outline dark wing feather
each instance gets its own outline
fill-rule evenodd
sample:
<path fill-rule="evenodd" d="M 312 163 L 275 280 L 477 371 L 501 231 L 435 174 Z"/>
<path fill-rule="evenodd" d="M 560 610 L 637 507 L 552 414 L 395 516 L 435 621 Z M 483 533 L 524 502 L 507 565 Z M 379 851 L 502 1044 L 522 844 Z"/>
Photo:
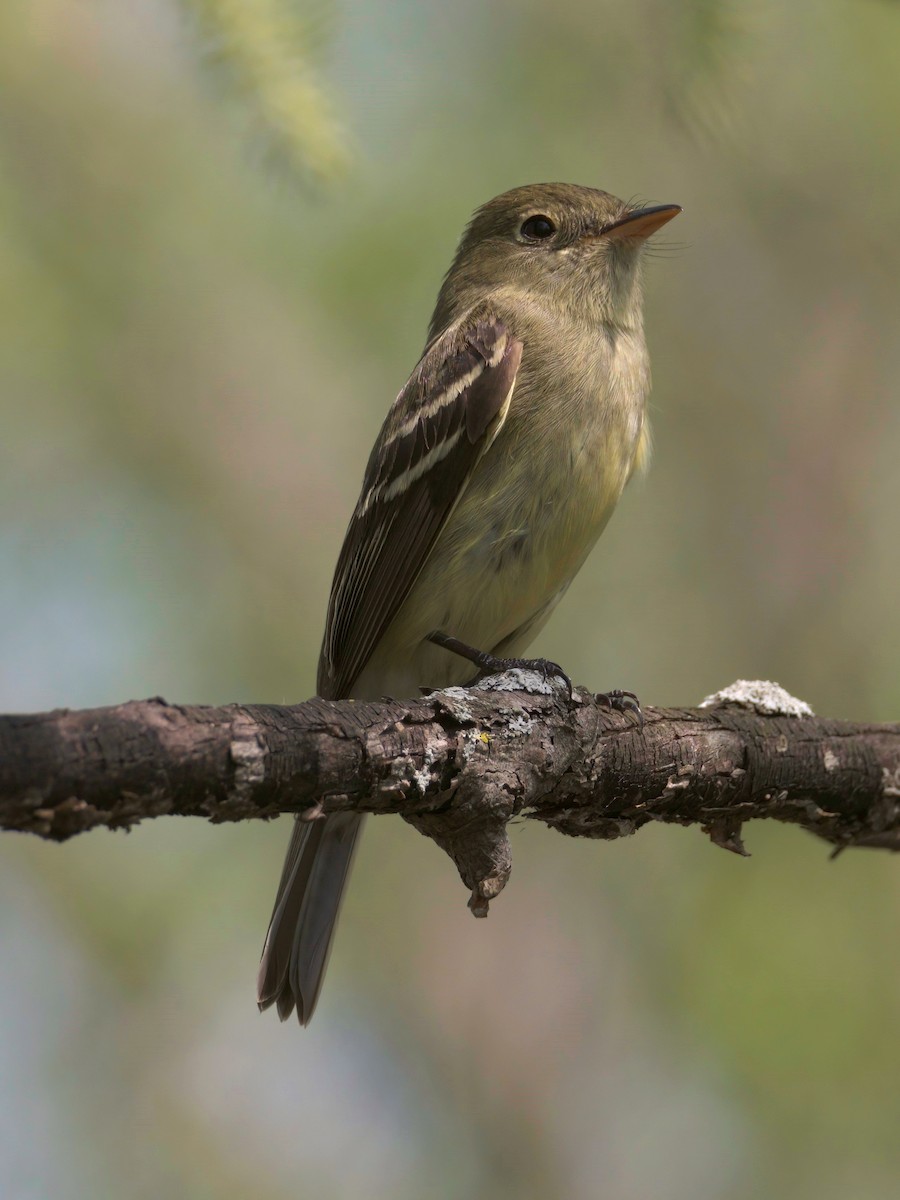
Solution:
<path fill-rule="evenodd" d="M 523 347 L 500 321 L 486 316 L 463 321 L 432 342 L 387 416 L 369 460 L 359 501 L 351 518 L 333 580 L 318 677 L 318 693 L 329 698 L 346 697 L 414 583 L 442 527 L 459 498 L 478 459 L 494 438 L 505 418 Z"/>

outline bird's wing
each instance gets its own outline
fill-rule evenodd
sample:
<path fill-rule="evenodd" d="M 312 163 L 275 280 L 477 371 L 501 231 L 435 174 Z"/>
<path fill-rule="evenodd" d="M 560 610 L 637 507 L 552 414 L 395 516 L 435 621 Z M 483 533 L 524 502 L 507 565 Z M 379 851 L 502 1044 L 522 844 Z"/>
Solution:
<path fill-rule="evenodd" d="M 522 353 L 522 343 L 498 320 L 488 315 L 464 319 L 432 341 L 390 410 L 370 456 L 360 496 L 346 534 L 333 581 L 318 674 L 318 693 L 330 699 L 346 696 L 411 589 L 441 529 L 463 491 L 477 461 L 496 436 L 506 417 Z"/>

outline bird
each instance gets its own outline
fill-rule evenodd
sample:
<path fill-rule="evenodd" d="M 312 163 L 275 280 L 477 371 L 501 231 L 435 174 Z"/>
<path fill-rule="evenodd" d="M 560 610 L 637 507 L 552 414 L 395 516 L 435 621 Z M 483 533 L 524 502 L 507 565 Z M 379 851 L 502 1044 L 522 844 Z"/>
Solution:
<path fill-rule="evenodd" d="M 373 447 L 334 573 L 317 676 L 317 692 L 327 700 L 411 697 L 422 688 L 469 684 L 485 666 L 517 661 L 542 629 L 600 535 L 629 479 L 649 455 L 647 401 L 651 376 L 643 328 L 642 253 L 648 238 L 683 210 L 676 204 L 641 206 L 588 186 L 550 182 L 516 187 L 489 201 L 474 212 L 439 291 L 421 358 L 387 414 Z M 316 1006 L 364 816 L 344 812 L 295 821 L 260 962 L 257 999 L 261 1011 L 274 1003 L 283 1021 L 295 1010 L 302 1026 L 309 1023 Z"/>

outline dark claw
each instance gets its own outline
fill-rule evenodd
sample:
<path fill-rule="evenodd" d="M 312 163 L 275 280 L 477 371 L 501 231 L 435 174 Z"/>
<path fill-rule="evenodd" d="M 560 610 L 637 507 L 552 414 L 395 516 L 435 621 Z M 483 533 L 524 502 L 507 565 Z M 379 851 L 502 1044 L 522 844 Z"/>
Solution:
<path fill-rule="evenodd" d="M 619 689 L 613 689 L 607 692 L 595 694 L 595 700 L 611 710 L 627 714 L 634 714 L 638 720 L 639 728 L 643 730 L 644 718 L 638 697 L 632 692 Z"/>

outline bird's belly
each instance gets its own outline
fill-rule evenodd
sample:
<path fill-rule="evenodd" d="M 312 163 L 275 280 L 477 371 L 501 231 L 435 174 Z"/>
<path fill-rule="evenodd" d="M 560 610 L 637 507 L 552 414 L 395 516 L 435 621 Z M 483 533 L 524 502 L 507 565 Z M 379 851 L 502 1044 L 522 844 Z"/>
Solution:
<path fill-rule="evenodd" d="M 569 455 L 560 472 L 553 472 L 554 483 L 541 485 L 530 473 L 524 471 L 519 488 L 498 503 L 490 521 L 481 523 L 471 531 L 471 540 L 465 552 L 464 575 L 478 582 L 479 601 L 493 611 L 495 635 L 499 641 L 527 622 L 573 579 L 607 522 L 625 484 L 599 468 L 599 458 L 583 453 Z M 490 595 L 497 596 L 497 603 L 491 604 Z"/>
<path fill-rule="evenodd" d="M 438 552 L 430 556 L 394 622 L 381 641 L 354 689 L 354 696 L 413 694 L 417 686 L 446 686 L 469 681 L 473 675 L 472 665 L 427 641 L 427 634 L 438 628 L 481 650 L 491 651 L 504 643 L 504 653 L 521 654 L 542 626 L 606 525 L 630 473 L 638 432 L 624 426 L 575 435 L 555 448 L 557 460 L 548 462 L 545 452 L 539 472 L 530 455 L 515 455 L 515 445 L 505 449 L 510 459 L 504 465 L 481 462 L 441 535 Z"/>

